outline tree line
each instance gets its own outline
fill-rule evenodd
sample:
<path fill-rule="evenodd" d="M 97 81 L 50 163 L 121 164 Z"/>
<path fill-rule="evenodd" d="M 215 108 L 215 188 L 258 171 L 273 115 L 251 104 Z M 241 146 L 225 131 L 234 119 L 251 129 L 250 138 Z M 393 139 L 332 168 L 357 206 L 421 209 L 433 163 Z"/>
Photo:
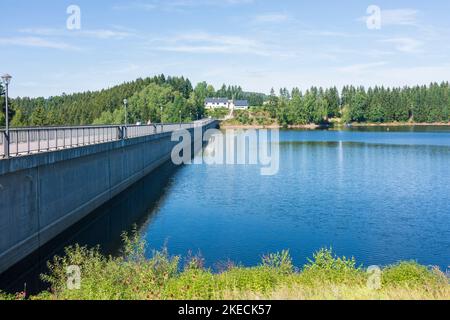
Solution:
<path fill-rule="evenodd" d="M 143 122 L 174 122 L 192 120 L 205 116 L 204 103 L 206 97 L 226 97 L 230 99 L 247 99 L 253 105 L 262 105 L 265 98 L 264 94 L 244 92 L 241 87 L 224 85 L 218 90 L 205 82 L 198 83 L 195 89 L 189 79 L 182 77 L 168 77 L 161 75 L 137 80 L 99 91 L 89 91 L 81 93 L 67 94 L 46 98 L 41 97 L 35 98 L 21 97 L 14 99 L 10 99 L 10 118 L 12 127 L 41 126 L 84 125 L 95 124 L 117 124 L 124 123 L 125 117 L 124 99 L 128 99 L 129 123 Z M 0 126 L 4 126 L 5 121 L 4 112 L 0 115 Z M 0 104 L 4 106 L 3 99 Z"/>
<path fill-rule="evenodd" d="M 327 123 L 333 118 L 338 118 L 347 123 L 357 122 L 361 123 L 414 122 L 421 123 L 450 122 L 450 86 L 448 82 L 442 83 L 433 83 L 428 86 L 422 86 L 395 88 L 376 87 L 367 89 L 363 87 L 345 86 L 339 95 L 338 89 L 334 87 L 326 89 L 314 87 L 302 93 L 297 87 L 290 91 L 282 88 L 277 96 L 273 88 L 264 109 L 269 112 L 272 118 L 276 118 L 279 124 L 286 125 L 309 124 L 320 124 Z"/>
<path fill-rule="evenodd" d="M 328 123 L 332 118 L 340 118 L 345 122 L 379 122 L 448 122 L 450 118 L 450 86 L 448 82 L 434 83 L 427 86 L 421 86 L 397 88 L 376 87 L 367 89 L 363 87 L 345 86 L 340 92 L 336 87 L 330 88 L 313 87 L 303 92 L 297 88 L 290 90 L 282 88 L 277 95 L 273 89 L 269 95 L 258 93 L 246 92 L 239 86 L 223 86 L 217 90 L 206 82 L 200 82 L 194 88 L 189 79 L 182 77 L 169 77 L 159 75 L 122 84 L 108 89 L 44 98 L 32 98 L 24 97 L 9 99 L 11 126 L 16 127 L 53 125 L 51 126 L 102 124 L 119 124 L 125 121 L 124 97 L 128 99 L 128 114 L 130 123 L 143 122 L 174 122 L 193 120 L 205 116 L 204 101 L 206 97 L 224 97 L 237 100 L 249 100 L 250 106 L 259 107 L 280 124 L 285 125 Z M 3 107 L 0 117 L 0 126 L 4 126 L 5 120 L 4 111 L 4 90 L 0 83 L 0 102 Z"/>

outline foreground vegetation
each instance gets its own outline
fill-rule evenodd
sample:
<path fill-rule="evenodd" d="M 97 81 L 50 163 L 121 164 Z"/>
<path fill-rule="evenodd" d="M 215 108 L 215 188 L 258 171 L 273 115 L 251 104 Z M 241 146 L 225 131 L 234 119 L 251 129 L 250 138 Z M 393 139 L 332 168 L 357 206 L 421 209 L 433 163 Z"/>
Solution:
<path fill-rule="evenodd" d="M 314 255 L 313 259 L 300 270 L 295 268 L 287 251 L 281 253 L 264 256 L 261 265 L 253 268 L 245 268 L 236 266 L 229 262 L 221 265 L 217 274 L 203 267 L 203 259 L 199 257 L 191 257 L 186 260 L 184 268 L 180 268 L 181 261 L 179 257 L 170 257 L 166 250 L 154 253 L 153 258 L 148 260 L 144 258 L 145 245 L 135 237 L 131 240 L 125 237 L 126 247 L 123 258 L 104 258 L 98 251 L 77 247 L 67 249 L 67 255 L 62 258 L 56 258 L 49 264 L 51 273 L 42 277 L 51 284 L 51 290 L 30 298 L 34 300 L 58 300 L 75 299 L 102 300 L 193 299 L 207 300 L 212 299 L 440 299 L 450 300 L 450 288 L 447 276 L 437 269 L 429 269 L 412 262 L 403 262 L 383 269 L 380 289 L 370 289 L 369 285 L 371 276 L 358 266 L 354 259 L 341 258 L 334 256 L 331 250 L 322 250 Z M 67 266 L 78 265 L 82 269 L 81 286 L 79 290 L 67 290 Z M 21 299 L 25 296 L 21 294 L 16 296 L 1 295 L 2 299 Z"/>

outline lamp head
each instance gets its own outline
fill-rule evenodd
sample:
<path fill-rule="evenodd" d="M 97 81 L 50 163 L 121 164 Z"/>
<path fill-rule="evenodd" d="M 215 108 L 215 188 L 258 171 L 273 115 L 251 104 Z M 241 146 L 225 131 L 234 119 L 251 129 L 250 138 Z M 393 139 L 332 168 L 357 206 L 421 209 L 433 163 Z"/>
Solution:
<path fill-rule="evenodd" d="M 1 78 L 6 85 L 9 85 L 11 81 L 12 77 L 12 76 L 8 74 L 5 74 L 1 76 Z"/>
<path fill-rule="evenodd" d="M 124 105 L 127 105 L 128 104 L 128 100 L 126 99 L 123 100 Z"/>

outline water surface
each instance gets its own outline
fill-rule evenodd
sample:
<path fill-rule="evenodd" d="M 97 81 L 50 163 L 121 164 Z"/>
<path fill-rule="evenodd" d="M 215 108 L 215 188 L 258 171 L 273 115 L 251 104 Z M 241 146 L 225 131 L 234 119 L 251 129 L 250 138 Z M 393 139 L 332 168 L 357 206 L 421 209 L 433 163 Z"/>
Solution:
<path fill-rule="evenodd" d="M 376 128 L 339 131 L 282 131 L 280 135 L 280 171 L 276 176 L 262 177 L 257 166 L 217 166 L 197 165 L 184 167 L 173 176 L 164 198 L 152 212 L 142 231 L 151 249 L 157 249 L 166 245 L 172 254 L 186 256 L 189 251 L 201 253 L 208 265 L 214 267 L 216 262 L 230 260 L 248 266 L 258 265 L 262 254 L 289 249 L 297 266 L 304 264 L 313 253 L 323 247 L 332 247 L 338 255 L 353 256 L 363 265 L 386 265 L 402 260 L 414 260 L 426 265 L 437 265 L 444 269 L 450 265 L 450 132 L 445 127 L 434 129 L 419 127 L 414 130 Z"/>

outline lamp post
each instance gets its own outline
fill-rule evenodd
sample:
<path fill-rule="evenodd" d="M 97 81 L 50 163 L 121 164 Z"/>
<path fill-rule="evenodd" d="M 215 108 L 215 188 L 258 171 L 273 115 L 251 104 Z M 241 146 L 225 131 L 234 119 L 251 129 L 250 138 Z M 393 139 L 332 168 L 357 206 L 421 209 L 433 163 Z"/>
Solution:
<path fill-rule="evenodd" d="M 164 128 L 163 113 L 163 106 L 161 106 L 160 110 L 161 108 L 161 132 L 164 132 Z"/>
<path fill-rule="evenodd" d="M 4 156 L 9 159 L 9 141 L 10 143 L 9 134 L 9 118 L 8 99 L 8 95 L 9 85 L 11 81 L 12 77 L 8 74 L 4 74 L 6 75 L 1 76 L 1 78 L 5 85 L 5 122 L 6 126 L 4 144 Z"/>
<path fill-rule="evenodd" d="M 129 100 L 125 99 L 123 101 L 125 109 L 125 127 L 124 138 L 127 138 L 127 134 L 128 118 L 127 108 L 128 106 L 128 101 Z"/>
<path fill-rule="evenodd" d="M 181 122 L 182 124 L 182 112 L 180 109 L 179 114 L 180 123 L 179 121 L 180 129 L 182 127 Z"/>

